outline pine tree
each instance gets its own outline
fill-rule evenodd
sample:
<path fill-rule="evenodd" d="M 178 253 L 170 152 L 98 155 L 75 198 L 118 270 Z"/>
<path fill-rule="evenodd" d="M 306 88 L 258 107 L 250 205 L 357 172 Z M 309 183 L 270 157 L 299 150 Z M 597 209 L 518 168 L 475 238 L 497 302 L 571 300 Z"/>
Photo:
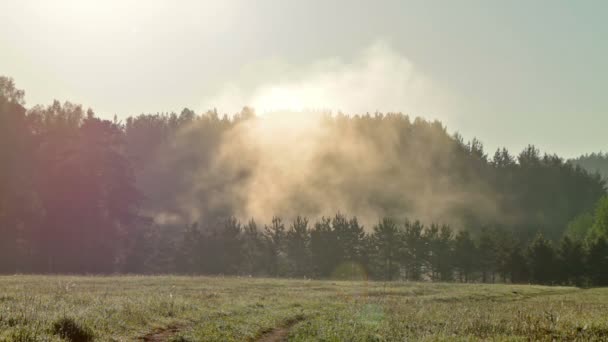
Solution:
<path fill-rule="evenodd" d="M 249 275 L 254 275 L 263 273 L 265 265 L 267 261 L 264 251 L 264 236 L 258 229 L 256 222 L 252 218 L 243 229 L 243 271 Z"/>
<path fill-rule="evenodd" d="M 429 264 L 431 272 L 431 279 L 437 281 L 448 281 L 452 279 L 453 263 L 453 252 L 452 248 L 453 232 L 449 226 L 443 224 L 440 229 L 438 225 L 432 225 L 425 233 L 425 235 L 429 245 Z"/>
<path fill-rule="evenodd" d="M 400 253 L 400 246 L 399 231 L 394 221 L 389 218 L 383 218 L 378 224 L 373 227 L 373 232 L 371 237 L 373 241 L 374 249 L 374 254 L 378 268 L 378 273 L 382 279 L 390 281 L 394 279 L 398 271 L 398 260 Z"/>
<path fill-rule="evenodd" d="M 324 278 L 330 276 L 338 264 L 337 241 L 336 235 L 331 226 L 331 219 L 323 217 L 317 222 L 316 222 L 312 231 L 311 232 L 311 238 L 310 247 L 313 264 L 313 271 L 315 276 Z"/>
<path fill-rule="evenodd" d="M 200 254 L 201 244 L 201 233 L 198 226 L 198 222 L 193 224 L 186 226 L 181 235 L 182 239 L 179 243 L 177 250 L 177 271 L 181 273 L 190 274 L 196 274 L 200 272 L 201 262 Z"/>
<path fill-rule="evenodd" d="M 600 236 L 590 242 L 587 260 L 587 264 L 588 276 L 594 286 L 608 286 L 608 241 L 602 236 Z"/>
<path fill-rule="evenodd" d="M 337 262 L 336 270 L 334 272 L 337 277 L 344 279 L 360 279 L 361 273 L 363 251 L 363 241 L 365 233 L 363 228 L 355 217 L 349 220 L 342 214 L 337 214 L 332 220 L 332 229 L 337 243 L 335 255 Z"/>
<path fill-rule="evenodd" d="M 420 221 L 411 222 L 407 221 L 405 223 L 405 228 L 402 233 L 402 264 L 405 265 L 407 278 L 411 280 L 417 281 L 421 280 L 422 275 L 425 269 L 428 259 L 428 241 L 427 237 L 424 233 L 424 227 Z"/>
<path fill-rule="evenodd" d="M 264 234 L 266 251 L 268 258 L 268 273 L 274 276 L 282 275 L 284 270 L 282 266 L 283 258 L 284 256 L 285 240 L 286 235 L 284 223 L 280 217 L 273 217 L 272 222 L 270 226 L 265 226 Z"/>
<path fill-rule="evenodd" d="M 218 261 L 221 266 L 222 273 L 231 274 L 237 274 L 242 261 L 243 252 L 241 235 L 242 231 L 242 227 L 239 221 L 234 217 L 230 217 L 223 223 L 223 229 L 218 233 L 219 240 L 218 242 L 221 247 L 220 252 L 220 258 Z"/>
<path fill-rule="evenodd" d="M 530 277 L 528 264 L 526 258 L 524 254 L 524 248 L 519 244 L 515 244 L 510 252 L 508 264 L 508 274 L 512 283 L 524 283 L 529 281 Z"/>
<path fill-rule="evenodd" d="M 487 228 L 483 228 L 481 232 L 477 248 L 478 258 L 478 266 L 482 276 L 482 282 L 486 283 L 490 281 L 494 282 L 494 277 L 497 261 L 497 248 L 492 231 Z"/>
<path fill-rule="evenodd" d="M 585 267 L 585 251 L 582 242 L 570 239 L 568 236 L 564 236 L 560 242 L 558 250 L 558 264 L 559 264 L 557 277 L 561 283 L 565 284 L 578 286 L 582 285 L 584 276 L 586 272 Z"/>
<path fill-rule="evenodd" d="M 476 248 L 475 244 L 467 230 L 462 230 L 456 236 L 454 244 L 454 265 L 459 275 L 459 280 L 462 282 L 467 282 L 471 280 L 471 275 L 475 266 Z"/>
<path fill-rule="evenodd" d="M 310 254 L 309 250 L 310 238 L 310 233 L 308 227 L 308 219 L 300 216 L 297 216 L 291 225 L 289 230 L 286 235 L 287 255 L 289 259 L 291 267 L 291 274 L 298 276 L 302 276 L 309 273 L 310 265 Z"/>
<path fill-rule="evenodd" d="M 529 247 L 527 258 L 530 266 L 531 278 L 535 283 L 542 284 L 552 284 L 555 280 L 555 275 L 556 259 L 555 252 L 551 243 L 551 242 L 539 234 L 532 242 Z"/>

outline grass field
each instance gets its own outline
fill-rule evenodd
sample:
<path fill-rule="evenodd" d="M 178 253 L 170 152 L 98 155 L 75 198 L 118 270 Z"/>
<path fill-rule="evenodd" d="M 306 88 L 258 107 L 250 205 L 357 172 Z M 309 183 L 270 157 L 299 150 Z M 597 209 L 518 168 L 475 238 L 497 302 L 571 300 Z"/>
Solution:
<path fill-rule="evenodd" d="M 42 276 L 0 276 L 0 341 L 175 341 L 388 341 L 421 340 L 604 340 L 608 339 L 608 289 L 586 289 L 517 285 L 355 282 L 204 277 L 144 276 L 102 277 Z"/>

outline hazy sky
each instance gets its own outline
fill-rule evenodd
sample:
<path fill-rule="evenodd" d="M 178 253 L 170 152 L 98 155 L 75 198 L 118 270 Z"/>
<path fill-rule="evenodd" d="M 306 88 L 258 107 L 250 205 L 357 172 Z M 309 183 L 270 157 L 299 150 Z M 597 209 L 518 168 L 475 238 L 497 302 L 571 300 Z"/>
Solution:
<path fill-rule="evenodd" d="M 530 142 L 545 150 L 567 156 L 608 149 L 608 2 L 604 1 L 303 1 L 282 1 L 72 0 L 0 0 L 0 74 L 13 77 L 19 87 L 26 90 L 27 105 L 48 104 L 55 98 L 85 104 L 104 117 L 123 117 L 144 112 L 179 111 L 185 106 L 200 112 L 215 106 L 222 112 L 232 112 L 247 104 L 270 110 L 282 107 L 340 109 L 350 111 L 400 111 L 445 122 L 450 131 L 460 131 L 466 138 L 479 137 L 490 150 L 503 145 L 517 151 Z"/>

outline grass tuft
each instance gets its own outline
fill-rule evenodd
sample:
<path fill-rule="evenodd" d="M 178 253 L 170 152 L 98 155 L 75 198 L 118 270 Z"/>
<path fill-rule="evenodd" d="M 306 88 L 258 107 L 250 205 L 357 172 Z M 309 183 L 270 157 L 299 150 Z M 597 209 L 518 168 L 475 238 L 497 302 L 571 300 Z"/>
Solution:
<path fill-rule="evenodd" d="M 94 335 L 91 329 L 84 325 L 80 324 L 73 319 L 67 317 L 63 317 L 53 323 L 53 333 L 71 342 L 86 342 L 93 341 Z"/>

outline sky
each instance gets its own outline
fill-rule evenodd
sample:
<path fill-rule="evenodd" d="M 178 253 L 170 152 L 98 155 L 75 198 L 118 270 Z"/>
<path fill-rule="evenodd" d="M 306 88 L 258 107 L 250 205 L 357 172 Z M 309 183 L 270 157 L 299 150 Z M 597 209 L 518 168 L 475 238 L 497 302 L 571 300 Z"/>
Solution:
<path fill-rule="evenodd" d="M 18 88 L 25 89 L 27 106 L 68 100 L 94 109 L 99 116 L 123 118 L 141 113 L 178 112 L 186 106 L 200 113 L 212 108 L 232 114 L 247 104 L 261 113 L 283 109 L 325 109 L 353 113 L 398 111 L 444 122 L 450 132 L 459 132 L 467 139 L 478 137 L 490 152 L 503 145 L 515 152 L 532 143 L 547 152 L 569 157 L 589 152 L 608 151 L 608 62 L 608 1 L 467 1 L 317 1 L 277 1 L 77 0 L 0 0 L 0 74 L 14 78 Z"/>

